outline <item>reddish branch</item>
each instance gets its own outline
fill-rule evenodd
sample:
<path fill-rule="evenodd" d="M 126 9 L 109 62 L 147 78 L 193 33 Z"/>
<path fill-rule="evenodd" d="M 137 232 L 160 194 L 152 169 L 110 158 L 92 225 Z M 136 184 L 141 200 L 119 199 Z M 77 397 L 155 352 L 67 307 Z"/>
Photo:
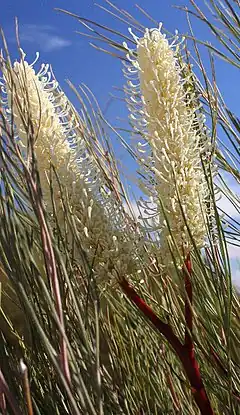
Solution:
<path fill-rule="evenodd" d="M 170 325 L 162 321 L 145 302 L 137 293 L 133 287 L 129 284 L 127 280 L 123 277 L 124 278 L 120 281 L 120 285 L 127 296 L 143 313 L 152 323 L 159 332 L 164 335 L 164 336 L 168 341 L 177 354 L 180 354 L 182 350 L 182 345 L 181 343 L 174 333 Z"/>
<path fill-rule="evenodd" d="M 185 267 L 184 265 L 183 270 L 185 289 L 186 296 L 185 303 L 185 321 L 186 325 L 185 334 L 185 346 L 190 350 L 188 351 L 194 353 L 194 347 L 192 339 L 193 324 L 192 307 L 193 294 L 192 293 L 191 272 L 191 263 L 190 256 L 189 253 L 185 261 Z"/>
<path fill-rule="evenodd" d="M 185 275 L 187 274 L 185 281 L 185 287 L 188 297 L 188 301 L 186 298 L 185 312 L 186 324 L 188 328 L 186 331 L 185 340 L 185 344 L 183 345 L 173 331 L 171 327 L 168 323 L 163 322 L 137 293 L 124 277 L 120 280 L 120 285 L 126 295 L 154 326 L 165 338 L 169 343 L 182 363 L 184 369 L 187 377 L 190 383 L 192 392 L 196 403 L 202 415 L 214 415 L 214 413 L 204 387 L 199 368 L 196 358 L 195 359 L 194 347 L 191 334 L 192 332 L 192 310 L 191 306 L 192 298 L 192 286 L 190 278 L 191 274 L 191 265 L 190 258 L 187 258 L 184 271 Z"/>
<path fill-rule="evenodd" d="M 3 405 L 4 405 L 4 400 L 5 400 L 4 396 L 6 396 L 6 399 L 8 402 L 13 414 L 16 415 L 20 415 L 21 413 L 20 409 L 18 407 L 14 397 L 11 392 L 8 385 L 2 372 L 0 368 L 0 393 Z"/>
<path fill-rule="evenodd" d="M 185 302 L 185 341 L 184 345 L 190 365 L 189 363 L 185 368 L 185 371 L 189 379 L 192 388 L 192 392 L 194 396 L 196 402 L 202 414 L 214 414 L 212 409 L 203 384 L 198 363 L 195 357 L 195 350 L 192 336 L 193 330 L 193 312 L 192 308 L 193 298 L 192 282 L 191 280 L 192 268 L 191 263 L 190 254 L 188 254 L 183 267 L 183 272 L 185 288 L 185 295 L 186 293 Z M 184 364 L 182 360 L 183 366 Z"/>

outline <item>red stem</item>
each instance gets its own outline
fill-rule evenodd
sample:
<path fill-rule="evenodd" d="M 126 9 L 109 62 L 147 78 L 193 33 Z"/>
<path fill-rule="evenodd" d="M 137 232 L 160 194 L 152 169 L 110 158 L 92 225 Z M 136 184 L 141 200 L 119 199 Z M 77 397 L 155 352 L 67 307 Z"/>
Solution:
<path fill-rule="evenodd" d="M 7 415 L 6 401 L 4 393 L 0 392 L 0 408 L 2 412 L 2 415 Z"/>
<path fill-rule="evenodd" d="M 189 253 L 185 261 L 185 266 L 183 266 L 183 271 L 185 287 L 186 296 L 185 303 L 185 321 L 186 325 L 185 334 L 185 344 L 186 348 L 188 348 L 190 353 L 194 353 L 194 347 L 192 339 L 193 324 L 192 307 L 193 295 L 192 291 L 191 274 L 192 269 L 191 264 L 190 254 Z"/>
<path fill-rule="evenodd" d="M 202 381 L 199 367 L 194 354 L 194 348 L 191 348 L 191 352 L 189 354 L 190 349 L 181 343 L 178 338 L 174 333 L 170 325 L 162 321 L 137 293 L 133 287 L 129 284 L 127 280 L 123 277 L 119 283 L 124 292 L 127 296 L 148 319 L 155 327 L 166 339 L 172 347 L 178 357 L 181 361 L 188 379 L 190 383 L 192 392 L 196 403 L 202 415 L 214 415 L 213 411 Z"/>
<path fill-rule="evenodd" d="M 177 337 L 174 333 L 170 325 L 166 323 L 159 319 L 153 311 L 137 293 L 133 287 L 129 284 L 127 280 L 123 277 L 124 278 L 120 281 L 120 285 L 127 296 L 143 313 L 152 323 L 157 329 L 165 337 L 177 354 L 181 354 L 183 346 Z"/>
<path fill-rule="evenodd" d="M 185 301 L 185 321 L 186 325 L 185 332 L 185 347 L 190 363 L 190 365 L 186 362 L 185 370 L 189 379 L 191 384 L 192 390 L 195 400 L 199 407 L 202 413 L 212 413 L 214 412 L 209 412 L 211 409 L 210 403 L 205 390 L 202 380 L 198 363 L 195 357 L 195 350 L 192 336 L 193 330 L 193 313 L 192 309 L 193 297 L 192 283 L 191 279 L 192 269 L 190 254 L 188 254 L 185 261 L 182 271 L 183 271 L 184 280 L 186 296 Z M 183 366 L 184 364 L 182 360 Z"/>
<path fill-rule="evenodd" d="M 3 374 L 2 370 L 0 368 L 0 393 L 2 396 L 5 395 L 13 414 L 15 415 L 19 415 L 21 414 L 20 409 L 19 409 L 15 400 L 15 398 L 12 394 L 7 383 Z"/>

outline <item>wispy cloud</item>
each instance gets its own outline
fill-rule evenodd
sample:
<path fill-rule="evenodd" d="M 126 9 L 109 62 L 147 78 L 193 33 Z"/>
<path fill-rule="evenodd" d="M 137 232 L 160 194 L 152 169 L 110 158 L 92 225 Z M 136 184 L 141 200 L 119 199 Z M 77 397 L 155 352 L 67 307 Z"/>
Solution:
<path fill-rule="evenodd" d="M 54 27 L 49 25 L 44 25 L 26 24 L 21 27 L 20 33 L 20 40 L 23 42 L 28 42 L 34 44 L 41 50 L 45 52 L 50 52 L 61 49 L 67 47 L 71 45 L 71 41 L 68 40 L 59 35 Z"/>

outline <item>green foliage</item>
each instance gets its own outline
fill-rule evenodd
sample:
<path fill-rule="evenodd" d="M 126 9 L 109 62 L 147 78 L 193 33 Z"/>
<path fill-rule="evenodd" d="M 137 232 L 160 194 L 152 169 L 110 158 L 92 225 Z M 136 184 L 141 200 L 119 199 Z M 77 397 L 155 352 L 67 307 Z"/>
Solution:
<path fill-rule="evenodd" d="M 120 272 L 126 257 L 121 258 L 120 269 L 110 255 L 107 274 L 100 277 L 96 271 L 100 255 L 105 247 L 105 235 L 100 234 L 98 242 L 88 248 L 79 224 L 83 216 L 87 216 L 89 206 L 82 204 L 81 213 L 72 209 L 70 197 L 60 173 L 51 165 L 49 187 L 52 200 L 51 213 L 46 207 L 41 186 L 30 112 L 25 122 L 28 145 L 26 158 L 21 151 L 12 120 L 4 111 L 2 99 L 0 126 L 0 228 L 1 332 L 0 355 L 1 366 L 0 387 L 0 409 L 3 414 L 187 414 L 198 414 L 200 407 L 194 397 L 191 380 L 181 359 L 169 340 L 140 310 L 121 285 L 126 279 L 141 299 L 151 307 L 151 312 L 170 328 L 183 346 L 187 336 L 193 344 L 203 383 L 214 413 L 221 415 L 240 414 L 240 309 L 239 296 L 232 282 L 232 271 L 229 256 L 229 246 L 239 246 L 240 236 L 239 217 L 239 197 L 234 193 L 235 184 L 239 182 L 239 119 L 226 105 L 216 82 L 215 65 L 219 57 L 239 68 L 239 2 L 232 0 L 210 0 L 211 8 L 220 27 L 208 19 L 192 0 L 193 10 L 185 10 L 207 24 L 219 43 L 219 49 L 207 44 L 212 72 L 206 73 L 199 48 L 200 40 L 195 39 L 190 27 L 189 41 L 194 46 L 195 56 L 188 51 L 188 43 L 184 44 L 185 57 L 179 57 L 179 66 L 184 58 L 188 63 L 197 62 L 201 70 L 201 79 L 196 76 L 189 65 L 192 92 L 203 102 L 202 110 L 208 118 L 212 142 L 216 151 L 218 170 L 216 178 L 203 166 L 214 214 L 214 230 L 211 222 L 207 223 L 209 246 L 199 251 L 188 229 L 193 245 L 191 257 L 192 304 L 184 280 L 189 270 L 178 268 L 176 257 L 167 273 L 161 266 L 161 252 L 157 234 L 145 236 L 123 182 L 123 172 L 118 170 L 118 160 L 112 148 L 109 135 L 114 133 L 136 162 L 141 166 L 138 154 L 110 124 L 104 117 L 90 90 L 86 87 L 77 90 L 70 84 L 78 99 L 81 108 L 78 115 L 72 107 L 79 123 L 78 132 L 101 175 L 102 182 L 111 195 L 117 215 L 105 218 L 109 226 L 109 234 L 127 235 L 133 247 L 130 272 Z M 129 37 L 96 23 L 67 12 L 83 24 L 87 30 L 86 35 L 105 43 L 107 48 L 92 45 L 124 60 L 126 51 L 121 41 L 129 41 Z M 236 209 L 236 216 L 221 211 L 216 204 L 215 185 Z M 118 9 L 108 1 L 108 11 L 143 32 L 142 26 L 126 12 Z M 0 67 L 12 68 L 4 35 L 4 58 L 0 57 Z M 186 319 L 186 307 L 192 318 L 193 332 L 189 328 Z M 60 202 L 64 226 L 60 222 L 56 206 Z M 53 180 L 57 183 L 60 198 L 56 201 Z M 120 210 L 121 222 L 117 221 Z M 89 254 L 94 248 L 96 255 Z"/>

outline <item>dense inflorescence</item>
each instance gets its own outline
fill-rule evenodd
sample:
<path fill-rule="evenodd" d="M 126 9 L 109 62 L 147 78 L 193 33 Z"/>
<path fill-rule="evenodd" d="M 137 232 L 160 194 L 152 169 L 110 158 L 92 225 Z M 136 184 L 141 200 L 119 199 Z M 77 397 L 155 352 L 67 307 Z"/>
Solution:
<path fill-rule="evenodd" d="M 43 64 L 39 72 L 35 72 L 33 65 L 28 64 L 23 53 L 20 62 L 15 62 L 11 69 L 7 64 L 3 65 L 3 89 L 6 94 L 5 107 L 11 123 L 15 127 L 16 138 L 26 160 L 30 152 L 30 142 L 33 146 L 37 163 L 43 197 L 48 213 L 52 214 L 54 203 L 60 225 L 64 226 L 65 221 L 64 216 L 63 199 L 67 200 L 72 213 L 75 217 L 82 245 L 87 254 L 89 264 L 93 264 L 94 258 L 94 272 L 105 279 L 112 274 L 131 273 L 136 271 L 137 251 L 138 238 L 120 202 L 116 198 L 108 186 L 99 167 L 90 152 L 86 144 L 86 136 L 90 134 L 83 120 L 78 116 L 65 95 L 60 89 L 50 69 L 48 64 Z M 84 138 L 80 135 L 83 131 Z"/>
<path fill-rule="evenodd" d="M 143 138 L 137 145 L 141 162 L 150 176 L 149 180 L 144 182 L 142 187 L 150 197 L 151 221 L 147 221 L 149 230 L 160 230 L 161 250 L 164 263 L 169 265 L 172 261 L 172 254 L 181 261 L 181 257 L 185 257 L 193 245 L 191 237 L 200 249 L 205 243 L 207 234 L 206 225 L 207 218 L 210 214 L 208 205 L 209 197 L 208 187 L 203 168 L 203 159 L 206 161 L 210 153 L 211 147 L 204 122 L 204 118 L 199 111 L 196 96 L 188 86 L 191 82 L 190 76 L 182 77 L 182 69 L 178 63 L 178 56 L 179 44 L 176 36 L 171 44 L 160 29 L 146 30 L 142 39 L 133 35 L 137 45 L 136 51 L 128 49 L 127 57 L 130 63 L 125 63 L 124 71 L 128 79 L 127 85 L 125 89 L 130 113 L 131 124 L 133 123 L 136 136 Z"/>

